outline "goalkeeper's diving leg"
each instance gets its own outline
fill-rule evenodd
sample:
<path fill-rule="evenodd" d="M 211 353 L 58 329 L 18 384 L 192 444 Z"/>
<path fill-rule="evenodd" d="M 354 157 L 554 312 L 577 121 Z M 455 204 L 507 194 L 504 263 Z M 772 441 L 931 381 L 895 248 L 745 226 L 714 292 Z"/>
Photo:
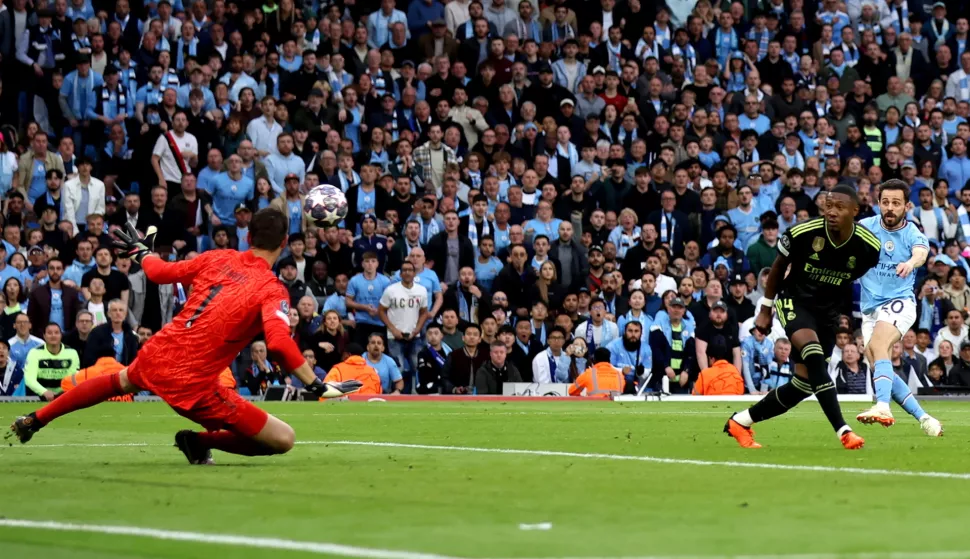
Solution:
<path fill-rule="evenodd" d="M 16 438 L 22 443 L 27 443 L 40 429 L 61 416 L 90 407 L 115 397 L 139 392 L 143 389 L 129 379 L 129 371 L 126 367 L 120 372 L 95 378 L 80 384 L 74 389 L 63 394 L 42 408 L 27 415 L 16 418 L 5 438 Z M 324 383 L 317 379 L 307 385 L 307 389 L 319 398 L 331 398 L 344 396 L 356 392 L 361 386 L 360 381 L 349 381 L 341 383 Z M 255 440 L 268 442 L 272 448 L 283 448 L 288 437 L 281 428 L 273 422 L 263 421 L 252 434 Z M 235 399 L 257 409 L 231 389 L 220 387 L 220 401 L 224 407 L 230 408 Z M 194 420 L 199 411 L 192 409 L 179 410 L 177 398 L 167 398 L 160 394 L 176 410 Z M 222 410 L 217 406 L 212 406 L 220 409 L 210 414 L 203 413 L 199 422 L 204 425 L 222 416 L 215 412 Z M 216 448 L 225 441 L 217 438 L 211 448 Z M 268 427 L 264 438 L 260 438 L 264 426 Z M 215 397 L 216 392 L 209 392 L 208 395 Z M 238 448 L 226 443 L 227 448 Z M 292 429 L 288 438 L 292 441 Z M 282 421 L 276 420 L 280 424 L 285 425 Z"/>
<path fill-rule="evenodd" d="M 896 374 L 892 365 L 892 353 L 901 350 L 897 345 L 902 336 L 894 324 L 880 320 L 864 321 L 863 332 L 866 343 L 865 351 L 867 360 L 873 367 L 873 383 L 877 402 L 873 407 L 858 414 L 856 419 L 865 424 L 878 423 L 886 427 L 894 425 L 895 421 L 890 408 L 890 400 L 895 401 L 919 422 L 924 432 L 930 436 L 942 436 L 943 428 L 939 421 L 924 411 L 910 390 L 907 382 Z"/>

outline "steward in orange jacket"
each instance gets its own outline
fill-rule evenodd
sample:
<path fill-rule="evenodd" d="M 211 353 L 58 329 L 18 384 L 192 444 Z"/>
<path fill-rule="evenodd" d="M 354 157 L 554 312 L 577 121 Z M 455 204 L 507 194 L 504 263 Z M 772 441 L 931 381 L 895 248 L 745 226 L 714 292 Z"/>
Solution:
<path fill-rule="evenodd" d="M 358 354 L 352 354 L 345 358 L 345 360 L 333 366 L 323 381 L 337 383 L 352 380 L 358 380 L 364 384 L 356 394 L 378 395 L 382 394 L 382 387 L 380 378 L 375 369 L 367 364 L 362 356 Z M 352 346 L 357 344 L 349 344 Z"/>
<path fill-rule="evenodd" d="M 582 396 L 584 390 L 587 397 L 608 399 L 615 395 L 623 394 L 625 380 L 622 373 L 610 364 L 611 353 L 608 349 L 601 347 L 595 350 L 593 356 L 593 366 L 582 373 L 569 388 L 568 392 L 570 396 Z"/>
<path fill-rule="evenodd" d="M 728 361 L 729 350 L 721 344 L 709 346 L 707 351 L 709 359 L 712 365 L 708 368 L 701 371 L 694 385 L 692 394 L 697 395 L 742 395 L 744 391 L 744 381 L 741 374 L 733 364 Z"/>
<path fill-rule="evenodd" d="M 113 374 L 118 372 L 126 367 L 112 357 L 99 357 L 94 365 L 80 370 L 76 373 L 65 377 L 61 380 L 61 387 L 63 392 L 69 391 L 85 381 L 101 376 Z M 235 389 L 236 385 L 235 379 L 230 368 L 226 368 L 219 376 L 219 384 L 228 388 Z M 134 397 L 133 393 L 120 396 L 114 397 L 108 401 L 132 402 Z"/>
<path fill-rule="evenodd" d="M 71 375 L 64 377 L 61 381 L 61 388 L 65 393 L 86 381 L 97 377 L 114 374 L 126 368 L 113 357 L 99 357 L 96 362 L 89 367 L 82 369 Z M 118 402 L 133 402 L 133 394 L 126 394 L 121 396 L 117 396 L 109 399 L 109 401 Z"/>

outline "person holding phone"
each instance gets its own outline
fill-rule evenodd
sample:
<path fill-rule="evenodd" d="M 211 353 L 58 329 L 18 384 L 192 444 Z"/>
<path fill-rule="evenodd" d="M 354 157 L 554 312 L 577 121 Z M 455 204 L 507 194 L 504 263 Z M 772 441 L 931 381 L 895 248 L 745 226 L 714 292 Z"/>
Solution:
<path fill-rule="evenodd" d="M 405 374 L 405 393 L 409 393 L 412 379 L 417 368 L 418 355 L 424 348 L 421 338 L 421 332 L 429 317 L 428 308 L 428 293 L 425 287 L 415 281 L 415 267 L 409 260 L 401 264 L 400 281 L 392 284 L 385 289 L 380 299 L 379 314 L 380 318 L 387 327 L 389 352 Z"/>

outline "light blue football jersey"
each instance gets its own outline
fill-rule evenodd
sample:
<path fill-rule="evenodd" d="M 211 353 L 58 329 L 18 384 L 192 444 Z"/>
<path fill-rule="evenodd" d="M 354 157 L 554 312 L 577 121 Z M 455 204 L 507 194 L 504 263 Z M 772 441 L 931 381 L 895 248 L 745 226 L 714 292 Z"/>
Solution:
<path fill-rule="evenodd" d="M 727 212 L 727 216 L 731 223 L 737 231 L 737 241 L 740 246 L 746 248 L 752 240 L 757 238 L 760 233 L 760 217 L 759 202 L 756 200 L 752 200 L 751 209 L 749 213 L 744 212 L 739 208 L 732 209 Z"/>
<path fill-rule="evenodd" d="M 914 286 L 915 280 L 915 272 L 904 278 L 898 277 L 896 273 L 897 265 L 911 258 L 914 246 L 928 248 L 927 237 L 911 222 L 907 221 L 904 227 L 894 231 L 887 231 L 882 224 L 880 216 L 873 216 L 858 222 L 871 231 L 880 241 L 882 245 L 878 264 L 867 272 L 861 279 L 861 310 L 865 313 L 871 312 L 881 305 L 896 299 L 915 300 Z"/>

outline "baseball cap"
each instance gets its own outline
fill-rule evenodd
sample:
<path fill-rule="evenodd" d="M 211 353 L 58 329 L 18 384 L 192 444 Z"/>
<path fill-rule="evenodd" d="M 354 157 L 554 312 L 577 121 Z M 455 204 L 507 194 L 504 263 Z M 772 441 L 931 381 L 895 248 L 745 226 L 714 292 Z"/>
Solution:
<path fill-rule="evenodd" d="M 432 26 L 446 26 L 446 22 L 443 18 L 439 18 L 432 21 Z"/>
<path fill-rule="evenodd" d="M 589 248 L 588 253 L 593 253 L 591 252 L 596 251 L 602 253 L 603 253 L 603 249 L 600 245 L 594 245 Z"/>
<path fill-rule="evenodd" d="M 947 5 L 943 2 L 937 2 L 932 5 L 932 9 L 941 8 L 942 8 L 946 9 Z"/>
<path fill-rule="evenodd" d="M 401 67 L 409 66 L 413 68 L 415 67 L 415 63 L 411 60 L 405 60 L 401 63 Z"/>
<path fill-rule="evenodd" d="M 526 131 L 531 130 L 535 130 L 537 131 L 538 129 L 535 123 L 531 122 L 527 122 L 523 127 L 523 132 Z"/>
<path fill-rule="evenodd" d="M 251 209 L 244 203 L 239 203 L 234 209 L 234 213 L 237 213 L 241 211 L 247 211 L 251 212 Z"/>
<path fill-rule="evenodd" d="M 285 176 L 284 181 L 288 181 L 292 179 L 299 181 L 300 180 L 298 175 L 294 173 L 290 173 Z"/>
<path fill-rule="evenodd" d="M 118 202 L 117 198 L 111 195 L 107 195 L 105 199 L 105 203 L 108 204 L 117 204 Z"/>
<path fill-rule="evenodd" d="M 740 274 L 735 274 L 730 278 L 729 285 L 742 284 L 746 283 L 742 275 Z"/>
<path fill-rule="evenodd" d="M 676 306 L 685 307 L 687 306 L 682 298 L 678 297 L 674 297 L 668 304 L 668 306 Z"/>
<path fill-rule="evenodd" d="M 964 340 L 960 345 L 960 349 L 961 351 L 965 349 L 970 349 L 970 340 Z"/>
<path fill-rule="evenodd" d="M 294 257 L 289 256 L 284 258 L 279 261 L 279 269 L 281 269 L 290 266 L 297 267 Z"/>
<path fill-rule="evenodd" d="M 564 99 L 560 102 L 560 106 L 571 105 L 571 106 L 575 106 L 575 102 L 571 99 L 567 98 L 565 99 Z"/>
<path fill-rule="evenodd" d="M 34 254 L 38 253 L 43 254 L 44 252 L 43 248 L 38 245 L 32 245 L 28 250 L 28 255 Z"/>
<path fill-rule="evenodd" d="M 902 169 L 905 168 L 910 167 L 908 168 L 916 169 L 915 163 L 911 160 L 907 158 L 902 164 L 900 168 Z"/>
<path fill-rule="evenodd" d="M 945 254 L 941 254 L 936 256 L 935 260 L 935 264 L 943 264 L 948 266 L 953 267 L 957 265 L 950 257 Z"/>
<path fill-rule="evenodd" d="M 711 306 L 711 310 L 718 309 L 726 311 L 728 310 L 727 306 L 724 302 L 720 300 L 716 302 Z"/>
<path fill-rule="evenodd" d="M 592 71 L 592 75 L 601 74 L 606 74 L 606 69 L 601 66 L 595 66 Z"/>

